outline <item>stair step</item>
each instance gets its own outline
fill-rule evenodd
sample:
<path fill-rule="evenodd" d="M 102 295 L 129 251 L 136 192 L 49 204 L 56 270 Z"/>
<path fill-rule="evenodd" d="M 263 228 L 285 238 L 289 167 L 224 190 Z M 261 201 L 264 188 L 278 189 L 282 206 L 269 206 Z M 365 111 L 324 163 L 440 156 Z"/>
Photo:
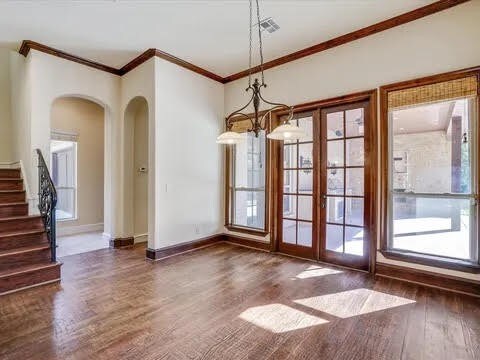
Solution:
<path fill-rule="evenodd" d="M 51 258 L 50 246 L 48 244 L 44 245 L 36 245 L 16 248 L 12 249 L 8 249 L 0 251 L 0 272 L 6 270 L 15 270 L 16 268 L 28 265 L 31 265 L 48 262 Z"/>
<path fill-rule="evenodd" d="M 18 248 L 27 246 L 32 245 L 48 245 L 49 243 L 47 235 L 43 228 L 40 230 L 17 230 L 17 231 L 0 234 L 0 250 L 4 250 Z"/>
<path fill-rule="evenodd" d="M 26 198 L 26 194 L 24 190 L 0 190 L 0 204 L 4 203 L 21 202 L 25 202 Z"/>
<path fill-rule="evenodd" d="M 0 235 L 4 235 L 6 233 L 11 233 L 17 231 L 17 232 L 33 230 L 44 230 L 43 222 L 41 216 L 37 215 L 33 216 L 20 216 L 4 218 L 0 218 Z"/>
<path fill-rule="evenodd" d="M 12 217 L 19 216 L 24 216 L 28 215 L 28 203 L 24 202 L 18 202 L 14 203 L 10 203 L 0 204 L 0 218 Z"/>
<path fill-rule="evenodd" d="M 7 293 L 29 287 L 60 280 L 60 268 L 62 264 L 58 262 L 46 262 L 37 264 L 21 266 L 11 269 L 0 271 L 0 295 L 4 295 Z"/>
<path fill-rule="evenodd" d="M 0 169 L 0 178 L 20 178 L 21 176 L 21 172 L 19 168 L 14 168 L 16 169 Z"/>
<path fill-rule="evenodd" d="M 0 190 L 23 190 L 23 180 L 20 178 L 0 178 Z"/>

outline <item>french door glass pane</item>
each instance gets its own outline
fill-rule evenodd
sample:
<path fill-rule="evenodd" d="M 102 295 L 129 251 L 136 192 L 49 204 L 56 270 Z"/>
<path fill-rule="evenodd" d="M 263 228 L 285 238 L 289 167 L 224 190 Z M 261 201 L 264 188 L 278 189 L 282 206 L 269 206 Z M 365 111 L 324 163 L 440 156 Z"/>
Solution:
<path fill-rule="evenodd" d="M 306 170 L 299 170 L 299 177 L 298 192 L 302 194 L 312 194 L 313 190 L 313 170 L 308 170 L 304 169 Z"/>
<path fill-rule="evenodd" d="M 295 219 L 297 215 L 296 211 L 297 197 L 296 195 L 283 195 L 283 217 Z"/>
<path fill-rule="evenodd" d="M 298 224 L 298 240 L 297 244 L 303 246 L 311 247 L 312 245 L 312 223 L 299 221 Z"/>
<path fill-rule="evenodd" d="M 297 193 L 297 170 L 285 170 L 284 173 L 284 193 Z"/>
<path fill-rule="evenodd" d="M 344 193 L 344 170 L 343 168 L 341 169 L 327 169 L 327 194 L 332 195 L 343 195 Z"/>
<path fill-rule="evenodd" d="M 399 195 L 393 194 L 393 248 L 407 250 L 421 253 L 463 259 L 470 259 L 474 257 L 470 252 L 471 225 L 473 216 L 470 199 L 412 196 Z"/>
<path fill-rule="evenodd" d="M 303 144 L 298 144 L 299 150 L 299 167 L 302 168 L 313 168 L 313 156 L 312 158 L 313 143 L 307 143 Z"/>
<path fill-rule="evenodd" d="M 298 196 L 298 219 L 311 221 L 312 219 L 312 196 Z"/>
<path fill-rule="evenodd" d="M 363 196 L 364 194 L 364 168 L 346 168 L 346 195 Z"/>
<path fill-rule="evenodd" d="M 344 137 L 343 120 L 344 115 L 343 111 L 339 111 L 341 112 L 332 113 L 328 113 L 327 116 L 327 139 L 333 139 L 340 138 Z"/>
<path fill-rule="evenodd" d="M 354 225 L 363 226 L 364 222 L 364 198 L 348 198 L 348 197 L 344 199 L 346 203 L 345 216 L 345 223 L 350 225 Z"/>
<path fill-rule="evenodd" d="M 326 227 L 326 249 L 329 250 L 337 252 L 343 252 L 343 233 L 344 227 L 341 225 L 335 225 L 327 224 Z"/>
<path fill-rule="evenodd" d="M 343 224 L 344 208 L 344 198 L 342 197 L 327 197 L 326 208 L 327 218 L 326 222 L 334 223 Z"/>
<path fill-rule="evenodd" d="M 346 113 L 346 137 L 363 136 L 364 134 L 364 108 L 355 108 L 357 109 L 347 110 Z"/>
<path fill-rule="evenodd" d="M 296 144 L 292 144 L 290 145 L 285 145 L 284 148 L 284 158 L 283 156 L 284 162 L 284 169 L 291 168 L 297 168 L 297 148 Z"/>
<path fill-rule="evenodd" d="M 364 232 L 363 228 L 345 226 L 345 253 L 354 255 L 363 256 L 364 254 Z"/>
<path fill-rule="evenodd" d="M 304 130 L 307 136 L 300 141 L 304 142 L 313 141 L 313 124 L 312 117 L 305 117 L 307 118 L 302 118 L 298 119 L 298 126 Z"/>
<path fill-rule="evenodd" d="M 328 141 L 327 144 L 327 166 L 330 167 L 336 167 L 343 166 L 344 164 L 344 140 L 336 140 L 334 141 Z"/>
<path fill-rule="evenodd" d="M 282 240 L 285 243 L 296 244 L 296 221 L 283 219 Z"/>
<path fill-rule="evenodd" d="M 355 138 L 353 139 L 346 139 L 346 166 L 364 166 L 364 138 Z"/>

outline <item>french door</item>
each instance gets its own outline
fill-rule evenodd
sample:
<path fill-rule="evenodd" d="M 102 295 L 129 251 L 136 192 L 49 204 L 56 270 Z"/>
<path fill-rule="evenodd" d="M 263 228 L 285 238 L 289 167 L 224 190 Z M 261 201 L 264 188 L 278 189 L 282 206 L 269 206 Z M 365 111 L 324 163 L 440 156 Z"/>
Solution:
<path fill-rule="evenodd" d="M 365 270 L 369 269 L 371 246 L 372 195 L 371 182 L 372 169 L 370 138 L 370 101 L 360 101 L 343 105 L 327 106 L 319 106 L 309 111 L 296 113 L 292 122 L 306 130 L 307 138 L 293 142 L 284 142 L 278 152 L 277 233 L 277 250 L 288 254 L 315 259 L 336 264 Z"/>
<path fill-rule="evenodd" d="M 368 101 L 321 109 L 321 163 L 319 171 L 321 204 L 320 219 L 320 237 L 321 259 L 325 261 L 357 268 L 368 270 L 369 264 L 370 241 L 368 229 L 365 225 L 370 223 L 370 197 L 368 193 L 370 176 L 370 167 L 366 165 L 365 137 L 366 119 L 370 118 Z"/>

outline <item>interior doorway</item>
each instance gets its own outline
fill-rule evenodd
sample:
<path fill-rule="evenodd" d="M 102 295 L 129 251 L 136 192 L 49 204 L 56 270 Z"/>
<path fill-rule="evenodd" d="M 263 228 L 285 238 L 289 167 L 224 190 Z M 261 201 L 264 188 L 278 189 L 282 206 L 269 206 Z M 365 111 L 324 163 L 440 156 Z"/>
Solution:
<path fill-rule="evenodd" d="M 56 209 L 57 225 L 57 253 L 60 257 L 109 247 L 109 237 L 104 234 L 104 213 L 105 121 L 105 111 L 102 106 L 93 101 L 78 97 L 69 96 L 60 98 L 54 101 L 51 110 L 50 172 L 57 191 L 57 205 Z"/>
<path fill-rule="evenodd" d="M 306 137 L 298 141 L 278 143 L 272 152 L 276 170 L 275 183 L 276 192 L 274 208 L 276 208 L 274 247 L 278 251 L 291 255 L 309 258 L 367 271 L 371 271 L 372 261 L 376 248 L 375 242 L 374 209 L 375 194 L 373 174 L 376 162 L 372 135 L 375 126 L 374 113 L 372 109 L 373 92 L 363 96 L 323 102 L 309 106 L 301 107 L 295 113 L 292 122 L 306 131 Z M 278 121 L 285 119 L 280 115 Z"/>
<path fill-rule="evenodd" d="M 136 97 L 129 102 L 125 112 L 125 144 L 126 196 L 126 207 L 127 233 L 133 233 L 134 241 L 136 243 L 148 241 L 148 225 L 149 213 L 148 208 L 149 200 L 148 196 L 149 190 L 149 145 L 148 136 L 149 132 L 148 111 L 148 104 L 145 98 L 141 97 Z"/>

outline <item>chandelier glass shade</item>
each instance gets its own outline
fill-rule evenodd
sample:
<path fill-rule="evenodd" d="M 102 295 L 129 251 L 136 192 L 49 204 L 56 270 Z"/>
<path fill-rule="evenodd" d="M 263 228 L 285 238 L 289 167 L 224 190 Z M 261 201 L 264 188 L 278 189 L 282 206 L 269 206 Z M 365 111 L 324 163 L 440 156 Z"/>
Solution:
<path fill-rule="evenodd" d="M 225 120 L 226 131 L 217 137 L 217 143 L 224 144 L 236 144 L 243 141 L 244 137 L 232 130 L 234 122 L 244 120 L 249 120 L 250 124 L 246 131 L 253 132 L 257 137 L 262 130 L 267 130 L 267 124 L 271 121 L 273 112 L 280 111 L 284 112 L 288 111 L 288 115 L 280 126 L 276 127 L 272 132 L 267 135 L 267 138 L 274 140 L 288 140 L 292 141 L 304 138 L 306 135 L 304 130 L 297 126 L 290 123 L 293 116 L 293 107 L 285 104 L 272 102 L 264 99 L 261 93 L 262 88 L 266 88 L 267 86 L 264 80 L 262 35 L 260 23 L 260 13 L 258 0 L 255 0 L 256 6 L 256 18 L 258 31 L 261 83 L 257 78 L 252 82 L 252 44 L 253 22 L 252 0 L 249 0 L 250 10 L 250 30 L 249 75 L 248 86 L 245 92 L 251 92 L 250 98 L 246 105 L 227 116 Z M 248 114 L 244 112 L 253 104 L 253 111 Z"/>

